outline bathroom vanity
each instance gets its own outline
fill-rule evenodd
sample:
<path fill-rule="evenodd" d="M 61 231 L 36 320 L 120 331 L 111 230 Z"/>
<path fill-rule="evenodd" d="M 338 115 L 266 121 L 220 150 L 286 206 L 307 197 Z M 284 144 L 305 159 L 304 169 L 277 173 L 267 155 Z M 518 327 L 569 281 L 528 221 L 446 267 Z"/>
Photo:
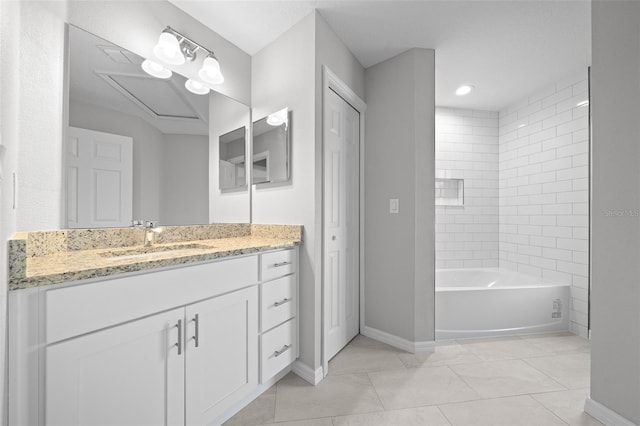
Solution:
<path fill-rule="evenodd" d="M 13 281 L 24 288 L 10 291 L 9 424 L 52 425 L 119 424 L 154 425 L 198 425 L 221 424 L 287 373 L 298 355 L 298 282 L 297 273 L 300 227 L 289 227 L 284 235 L 263 235 L 259 225 L 246 225 L 252 229 L 250 235 L 183 241 L 160 244 L 151 249 L 140 246 L 67 251 L 28 257 L 24 277 Z M 52 260 L 66 257 L 69 270 L 63 272 L 59 263 L 51 266 L 50 275 L 30 276 L 29 260 L 40 269 L 47 256 Z M 96 256 L 113 265 L 75 266 L 74 258 L 90 258 Z M 65 274 L 79 279 L 64 281 Z M 29 254 L 27 235 L 24 252 Z M 277 227 L 271 226 L 269 233 L 277 232 Z M 94 273 L 98 278 L 84 277 Z"/>

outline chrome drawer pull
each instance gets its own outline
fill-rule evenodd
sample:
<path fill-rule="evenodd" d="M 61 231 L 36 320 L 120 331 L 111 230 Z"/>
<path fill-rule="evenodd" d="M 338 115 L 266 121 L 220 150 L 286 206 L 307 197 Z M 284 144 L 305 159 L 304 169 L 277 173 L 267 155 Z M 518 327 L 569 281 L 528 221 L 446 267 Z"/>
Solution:
<path fill-rule="evenodd" d="M 182 353 L 182 320 L 178 320 L 178 322 L 175 327 L 179 328 L 178 329 L 178 342 L 173 346 L 177 346 L 178 350 L 178 355 L 181 355 Z"/>
<path fill-rule="evenodd" d="M 290 298 L 284 298 L 283 300 L 275 302 L 274 305 L 274 307 L 277 307 L 285 304 L 292 301 L 292 299 Z"/>
<path fill-rule="evenodd" d="M 196 348 L 199 347 L 199 314 L 195 314 L 195 316 L 193 320 L 195 323 L 195 334 L 193 338 L 193 339 L 195 342 L 195 346 Z"/>
<path fill-rule="evenodd" d="M 284 345 L 282 349 L 278 350 L 277 349 L 274 353 L 274 357 L 277 357 L 281 355 L 291 348 L 291 345 Z"/>
<path fill-rule="evenodd" d="M 287 261 L 279 263 L 277 263 L 273 264 L 273 267 L 277 268 L 279 267 L 286 266 L 291 264 L 291 262 Z"/>

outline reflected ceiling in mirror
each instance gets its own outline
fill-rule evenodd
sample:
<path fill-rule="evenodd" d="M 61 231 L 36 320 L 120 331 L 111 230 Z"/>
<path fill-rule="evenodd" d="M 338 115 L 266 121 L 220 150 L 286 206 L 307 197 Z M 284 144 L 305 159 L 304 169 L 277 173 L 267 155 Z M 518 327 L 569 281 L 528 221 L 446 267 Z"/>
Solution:
<path fill-rule="evenodd" d="M 132 219 L 152 220 L 168 225 L 203 224 L 212 222 L 214 215 L 211 197 L 210 175 L 218 173 L 217 161 L 210 160 L 211 95 L 195 95 L 185 88 L 186 78 L 174 72 L 169 79 L 155 78 L 141 69 L 143 58 L 123 48 L 69 24 L 69 127 L 94 132 L 93 145 L 85 145 L 86 140 L 67 141 L 66 175 L 67 179 L 67 227 L 129 226 Z M 101 134 L 125 136 L 132 139 L 131 181 L 108 164 L 82 154 L 107 149 L 99 144 Z M 227 97 L 227 104 L 244 111 L 246 123 L 250 123 L 249 107 Z M 127 191 L 121 191 L 122 185 L 130 185 L 133 196 L 128 202 L 131 206 L 127 209 L 127 200 L 115 196 Z M 250 215 L 247 194 L 246 212 L 238 210 L 234 222 L 247 222 Z M 88 171 L 72 170 L 69 165 L 78 163 Z M 125 208 L 115 208 L 112 203 L 122 203 Z"/>

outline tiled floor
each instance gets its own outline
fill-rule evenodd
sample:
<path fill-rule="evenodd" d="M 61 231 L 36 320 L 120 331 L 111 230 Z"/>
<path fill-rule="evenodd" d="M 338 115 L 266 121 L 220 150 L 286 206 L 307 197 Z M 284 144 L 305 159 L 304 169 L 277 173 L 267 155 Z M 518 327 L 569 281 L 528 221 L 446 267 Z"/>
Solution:
<path fill-rule="evenodd" d="M 288 375 L 226 423 L 230 425 L 342 426 L 483 425 L 536 425 L 602 425 L 582 411 L 589 389 L 590 357 L 588 340 L 569 334 L 538 335 L 442 342 L 438 344 L 435 353 L 410 354 L 359 335 L 330 362 L 328 376 L 317 386 L 312 386 L 293 374 Z"/>

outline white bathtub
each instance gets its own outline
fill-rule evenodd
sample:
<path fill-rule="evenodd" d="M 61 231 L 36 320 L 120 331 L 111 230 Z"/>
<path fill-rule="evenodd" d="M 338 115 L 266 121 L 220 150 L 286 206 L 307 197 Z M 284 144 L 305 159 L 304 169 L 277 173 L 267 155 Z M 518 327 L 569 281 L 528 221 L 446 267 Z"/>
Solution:
<path fill-rule="evenodd" d="M 436 320 L 436 339 L 449 339 L 559 331 L 569 330 L 569 285 L 554 282 L 508 270 L 493 268 L 482 269 L 444 269 L 436 271 L 436 294 L 435 298 Z"/>

